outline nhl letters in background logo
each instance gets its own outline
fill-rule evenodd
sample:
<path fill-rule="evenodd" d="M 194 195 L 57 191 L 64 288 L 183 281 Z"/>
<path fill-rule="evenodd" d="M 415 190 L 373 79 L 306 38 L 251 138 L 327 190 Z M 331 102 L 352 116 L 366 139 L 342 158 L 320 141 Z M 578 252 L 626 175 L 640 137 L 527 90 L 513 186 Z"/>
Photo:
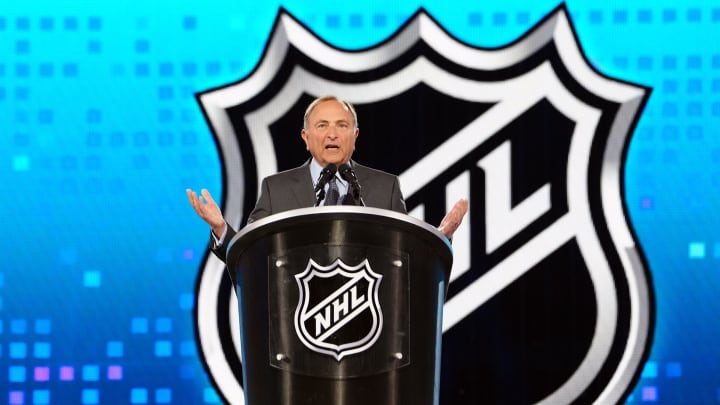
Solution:
<path fill-rule="evenodd" d="M 308 156 L 298 135 L 305 106 L 316 96 L 332 94 L 356 104 L 361 132 L 353 158 L 358 162 L 399 175 L 410 213 L 435 225 L 458 197 L 470 197 L 471 211 L 453 241 L 454 265 L 445 306 L 441 392 L 441 403 L 511 403 L 515 404 L 620 403 L 633 387 L 652 340 L 653 300 L 647 267 L 626 219 L 622 191 L 622 171 L 629 138 L 650 90 L 603 76 L 587 64 L 564 7 L 560 6 L 515 42 L 503 48 L 488 50 L 467 46 L 451 36 L 422 10 L 386 41 L 363 51 L 344 51 L 324 43 L 291 16 L 281 10 L 259 67 L 244 80 L 199 94 L 198 99 L 220 146 L 226 179 L 223 206 L 229 224 L 239 227 L 253 206 L 262 177 L 302 164 Z M 220 394 L 230 403 L 241 403 L 242 385 L 237 332 L 231 334 L 235 301 L 229 280 L 218 275 L 223 266 L 210 256 L 198 277 L 196 314 L 199 340 L 206 366 Z"/>

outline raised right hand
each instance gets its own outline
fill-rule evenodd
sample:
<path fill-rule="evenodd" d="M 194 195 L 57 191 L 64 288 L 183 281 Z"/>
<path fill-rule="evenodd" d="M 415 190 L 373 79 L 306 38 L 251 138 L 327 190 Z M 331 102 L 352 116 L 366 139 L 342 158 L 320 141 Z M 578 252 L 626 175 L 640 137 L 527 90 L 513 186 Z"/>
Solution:
<path fill-rule="evenodd" d="M 201 194 L 199 197 L 192 189 L 186 189 L 186 194 L 191 205 L 199 217 L 200 216 L 211 228 L 213 233 L 218 237 L 224 234 L 226 225 L 224 218 L 222 213 L 207 189 L 201 189 Z"/>

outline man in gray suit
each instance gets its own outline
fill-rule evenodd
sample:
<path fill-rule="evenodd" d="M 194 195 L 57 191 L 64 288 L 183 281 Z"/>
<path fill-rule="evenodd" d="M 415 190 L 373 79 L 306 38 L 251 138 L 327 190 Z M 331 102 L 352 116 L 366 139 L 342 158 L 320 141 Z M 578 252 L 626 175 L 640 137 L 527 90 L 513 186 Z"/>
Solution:
<path fill-rule="evenodd" d="M 366 206 L 407 213 L 397 176 L 363 166 L 351 160 L 359 130 L 356 111 L 351 104 L 332 96 L 326 96 L 315 99 L 306 110 L 301 135 L 312 158 L 302 166 L 269 176 L 262 181 L 260 196 L 248 219 L 248 223 L 273 214 L 297 208 L 310 207 L 316 204 L 315 187 L 323 169 L 330 164 L 338 166 L 349 163 L 357 177 L 358 183 L 362 185 L 362 198 Z M 236 233 L 225 221 L 219 208 L 208 191 L 204 188 L 199 196 L 193 191 L 187 188 L 188 199 L 198 215 L 211 226 L 213 244 L 212 251 L 224 261 L 227 244 Z M 445 217 L 437 228 L 450 239 L 467 211 L 468 203 L 467 199 L 460 199 Z M 346 202 L 351 196 L 349 183 L 336 172 L 334 182 L 337 187 L 338 203 Z M 329 188 L 334 186 L 328 182 L 321 193 L 329 193 Z"/>

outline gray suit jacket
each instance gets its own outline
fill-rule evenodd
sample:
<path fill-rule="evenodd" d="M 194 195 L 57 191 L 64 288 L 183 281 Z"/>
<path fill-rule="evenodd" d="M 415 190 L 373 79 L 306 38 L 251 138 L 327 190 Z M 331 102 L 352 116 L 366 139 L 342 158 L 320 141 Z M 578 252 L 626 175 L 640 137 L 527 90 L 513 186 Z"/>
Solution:
<path fill-rule="evenodd" d="M 255 207 L 249 216 L 248 223 L 252 222 L 270 215 L 294 209 L 314 206 L 316 202 L 316 196 L 314 192 L 308 161 L 302 166 L 272 175 L 263 179 L 261 186 L 261 193 Z M 370 207 L 387 209 L 403 213 L 407 212 L 397 176 L 351 162 L 362 189 L 362 196 L 366 206 Z M 228 243 L 237 232 L 228 225 L 227 232 L 222 244 L 216 246 L 213 239 L 212 244 L 212 250 L 221 260 L 225 261 L 225 255 Z"/>

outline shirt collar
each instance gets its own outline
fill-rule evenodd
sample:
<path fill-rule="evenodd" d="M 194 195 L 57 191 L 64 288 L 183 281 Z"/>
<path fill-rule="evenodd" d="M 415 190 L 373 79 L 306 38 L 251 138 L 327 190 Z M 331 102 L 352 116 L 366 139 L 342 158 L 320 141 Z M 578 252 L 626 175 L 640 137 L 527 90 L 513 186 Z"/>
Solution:
<path fill-rule="evenodd" d="M 314 186 L 316 185 L 320 175 L 324 167 L 323 167 L 312 157 L 310 164 L 310 172 L 313 185 Z M 341 186 L 343 190 L 347 190 L 347 182 L 336 172 L 335 176 L 338 182 Z M 348 164 L 353 165 L 350 161 Z"/>

